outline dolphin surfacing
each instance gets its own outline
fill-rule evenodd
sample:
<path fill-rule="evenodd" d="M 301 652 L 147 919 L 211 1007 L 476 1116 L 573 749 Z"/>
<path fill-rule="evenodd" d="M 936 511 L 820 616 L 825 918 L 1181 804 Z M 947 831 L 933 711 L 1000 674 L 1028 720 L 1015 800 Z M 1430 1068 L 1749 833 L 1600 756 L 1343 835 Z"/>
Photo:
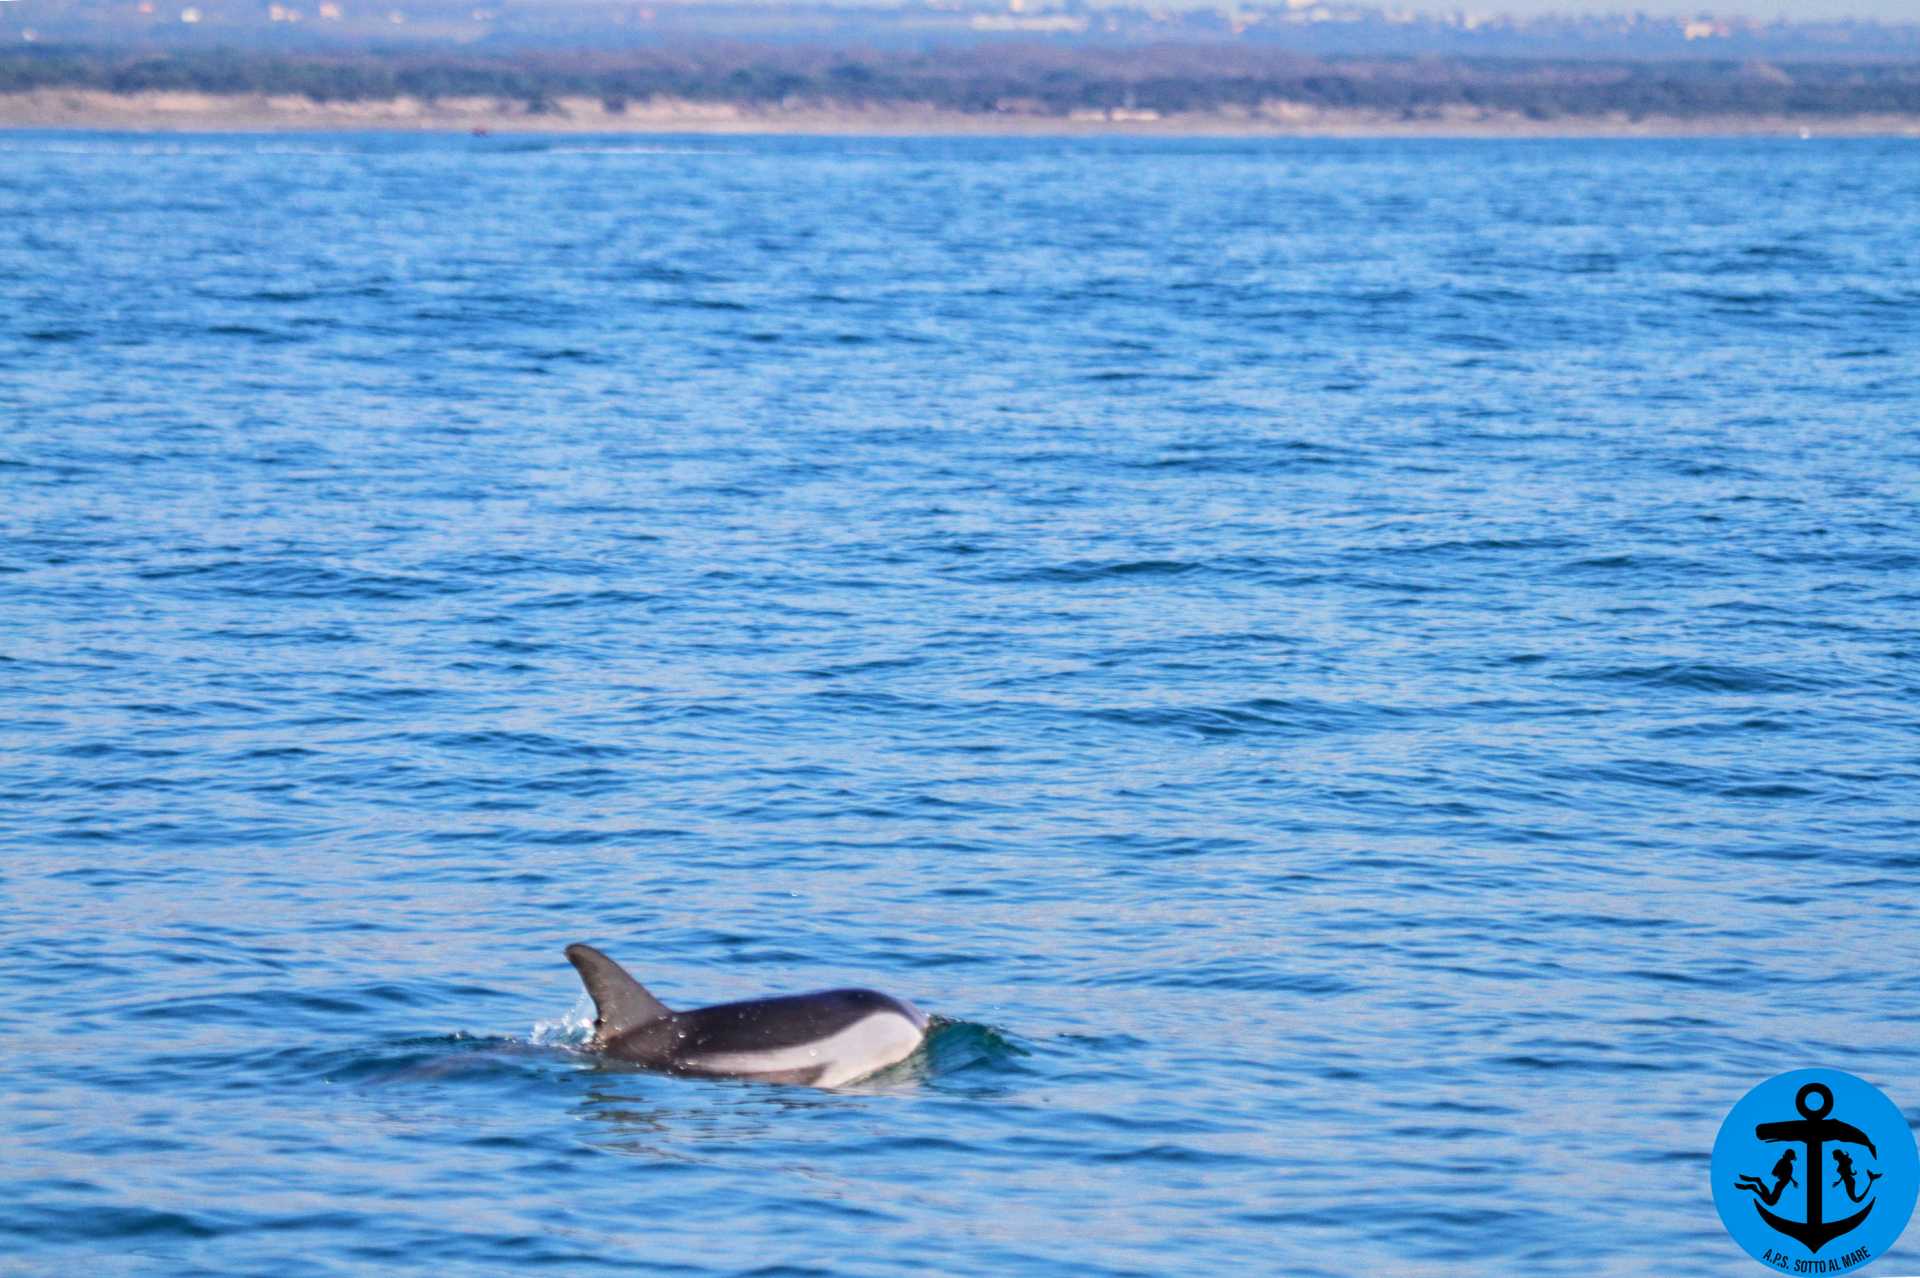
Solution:
<path fill-rule="evenodd" d="M 592 1050 L 611 1058 L 674 1074 L 832 1087 L 859 1079 L 908 1058 L 924 1040 L 929 1020 L 912 1006 L 872 990 L 848 989 L 737 1002 L 681 1012 L 670 1011 L 615 962 L 587 944 L 573 944 L 565 950 L 596 1005 Z"/>

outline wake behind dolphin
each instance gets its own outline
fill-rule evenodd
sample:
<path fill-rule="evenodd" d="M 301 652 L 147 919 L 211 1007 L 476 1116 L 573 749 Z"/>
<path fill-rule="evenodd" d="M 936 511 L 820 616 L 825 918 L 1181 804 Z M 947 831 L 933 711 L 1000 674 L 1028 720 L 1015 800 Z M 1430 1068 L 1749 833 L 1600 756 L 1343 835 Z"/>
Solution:
<path fill-rule="evenodd" d="M 614 961 L 589 945 L 573 944 L 565 950 L 596 1005 L 595 1031 L 588 1048 L 608 1057 L 675 1074 L 833 1087 L 862 1078 L 908 1058 L 926 1040 L 929 1018 L 907 1004 L 870 989 L 847 989 L 730 1003 L 682 1012 L 670 1011 Z"/>

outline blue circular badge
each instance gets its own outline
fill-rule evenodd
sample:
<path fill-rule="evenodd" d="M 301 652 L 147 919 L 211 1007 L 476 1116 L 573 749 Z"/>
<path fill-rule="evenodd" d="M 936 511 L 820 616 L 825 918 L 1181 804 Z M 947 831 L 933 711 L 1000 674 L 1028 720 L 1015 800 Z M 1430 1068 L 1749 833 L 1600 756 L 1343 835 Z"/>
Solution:
<path fill-rule="evenodd" d="M 1899 1237 L 1910 1219 L 1920 1187 L 1920 1153 L 1903 1113 L 1880 1090 L 1852 1075 L 1832 1069 L 1803 1069 L 1781 1074 L 1754 1087 L 1731 1109 L 1720 1129 L 1711 1158 L 1712 1195 L 1726 1229 L 1753 1258 L 1779 1272 L 1797 1275 L 1849 1274 L 1883 1255 Z"/>

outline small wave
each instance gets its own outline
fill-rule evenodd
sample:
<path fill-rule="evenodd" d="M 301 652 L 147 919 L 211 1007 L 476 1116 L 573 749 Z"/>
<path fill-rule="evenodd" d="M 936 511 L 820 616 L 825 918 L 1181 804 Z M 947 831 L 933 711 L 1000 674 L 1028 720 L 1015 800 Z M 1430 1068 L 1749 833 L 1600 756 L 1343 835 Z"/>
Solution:
<path fill-rule="evenodd" d="M 1389 707 L 1365 705 L 1338 706 L 1315 701 L 1256 698 L 1247 701 L 1216 706 L 1100 708 L 1084 712 L 1087 717 L 1124 726 L 1163 730 L 1171 729 L 1204 737 L 1230 737 L 1246 735 L 1312 735 L 1355 727 L 1366 717 L 1395 717 L 1401 712 Z"/>
<path fill-rule="evenodd" d="M 1158 472 L 1169 471 L 1199 474 L 1249 475 L 1287 473 L 1325 467 L 1347 466 L 1364 459 L 1365 454 L 1359 450 L 1300 440 L 1275 443 L 1261 442 L 1241 446 L 1217 448 L 1190 446 L 1158 456 L 1123 463 L 1129 468 Z"/>
<path fill-rule="evenodd" d="M 1747 292 L 1733 290 L 1696 288 L 1678 291 L 1680 295 L 1715 304 L 1717 309 L 1762 310 L 1790 300 L 1789 295 L 1773 290 L 1763 290 Z"/>
<path fill-rule="evenodd" d="M 1520 1053 L 1495 1058 L 1491 1064 L 1532 1073 L 1585 1072 L 1611 1074 L 1630 1074 L 1679 1071 L 1689 1068 L 1685 1062 L 1635 1059 L 1609 1059 L 1594 1057 L 1550 1056 L 1527 1053 Z"/>
<path fill-rule="evenodd" d="M 36 1238 L 50 1243 L 67 1244 L 80 1237 L 96 1243 L 108 1240 L 160 1242 L 165 1240 L 212 1239 L 227 1231 L 201 1214 L 133 1207 L 104 1207 L 92 1203 L 71 1207 L 12 1208 L 1 1217 L 6 1233 L 16 1238 Z"/>
<path fill-rule="evenodd" d="M 886 1090 L 908 1083 L 937 1083 L 963 1078 L 972 1081 L 1026 1070 L 1020 1061 L 1032 1053 L 1007 1034 L 988 1024 L 933 1016 L 924 1045 L 907 1060 L 860 1081 L 850 1091 Z"/>
<path fill-rule="evenodd" d="M 596 144 L 592 145 L 535 144 L 481 147 L 502 154 L 540 154 L 560 156 L 691 156 L 702 157 L 726 154 L 724 150 L 714 147 L 707 148 L 683 146 Z"/>
<path fill-rule="evenodd" d="M 1815 691 L 1825 686 L 1824 681 L 1806 676 L 1788 674 L 1759 667 L 1700 661 L 1679 661 L 1652 665 L 1610 667 L 1553 676 L 1563 680 L 1598 683 L 1614 683 L 1691 691 L 1726 693 L 1776 693 Z"/>
<path fill-rule="evenodd" d="M 408 600 L 476 589 L 472 582 L 400 574 L 347 570 L 314 564 L 224 559 L 202 563 L 185 563 L 142 568 L 135 575 L 146 581 L 176 581 L 249 598 L 379 600 Z"/>
<path fill-rule="evenodd" d="M 1351 981 L 1328 973 L 1276 971 L 1274 964 L 1238 957 L 1167 969 L 1153 968 L 1108 972 L 1086 982 L 1091 985 L 1136 988 L 1164 988 L 1255 991 L 1317 997 L 1347 994 L 1362 988 Z"/>
<path fill-rule="evenodd" d="M 546 1073 L 550 1065 L 546 1050 L 510 1036 L 480 1036 L 459 1032 L 448 1034 L 394 1039 L 376 1045 L 333 1052 L 324 1061 L 308 1062 L 302 1072 L 316 1074 L 330 1084 L 380 1086 L 442 1081 L 457 1077 L 469 1081 L 499 1080 L 511 1082 Z"/>
<path fill-rule="evenodd" d="M 569 759 L 602 759 L 626 757 L 630 752 L 623 747 L 602 745 L 535 732 L 494 730 L 408 734 L 410 738 L 440 750 L 474 752 L 489 756 L 533 756 Z"/>
<path fill-rule="evenodd" d="M 1059 584 L 1072 584 L 1140 578 L 1167 578 L 1184 576 L 1200 571 L 1202 566 L 1193 562 L 1173 560 L 1136 560 L 1103 562 L 1084 560 L 1039 568 L 995 578 L 1002 581 Z"/>

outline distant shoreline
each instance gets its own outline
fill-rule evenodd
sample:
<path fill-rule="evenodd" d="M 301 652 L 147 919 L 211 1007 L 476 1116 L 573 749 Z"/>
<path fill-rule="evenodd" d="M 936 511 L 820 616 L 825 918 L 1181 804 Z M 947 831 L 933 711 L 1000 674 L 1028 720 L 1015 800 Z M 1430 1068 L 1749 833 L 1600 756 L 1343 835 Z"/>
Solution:
<path fill-rule="evenodd" d="M 556 98 L 544 112 L 492 98 L 393 99 L 319 102 L 301 96 L 158 91 L 121 94 L 89 89 L 41 89 L 0 94 L 0 128 L 173 133 L 363 132 L 649 134 L 780 134 L 834 136 L 975 136 L 1588 138 L 1747 136 L 1752 137 L 1920 137 L 1920 114 L 1630 116 L 1620 113 L 1533 118 L 1520 113 L 1453 107 L 1413 119 L 1381 111 L 1274 104 L 1252 111 L 1164 114 L 1145 111 L 1077 112 L 1070 115 L 962 112 L 915 106 L 754 105 L 653 99 L 613 110 L 597 98 Z"/>

